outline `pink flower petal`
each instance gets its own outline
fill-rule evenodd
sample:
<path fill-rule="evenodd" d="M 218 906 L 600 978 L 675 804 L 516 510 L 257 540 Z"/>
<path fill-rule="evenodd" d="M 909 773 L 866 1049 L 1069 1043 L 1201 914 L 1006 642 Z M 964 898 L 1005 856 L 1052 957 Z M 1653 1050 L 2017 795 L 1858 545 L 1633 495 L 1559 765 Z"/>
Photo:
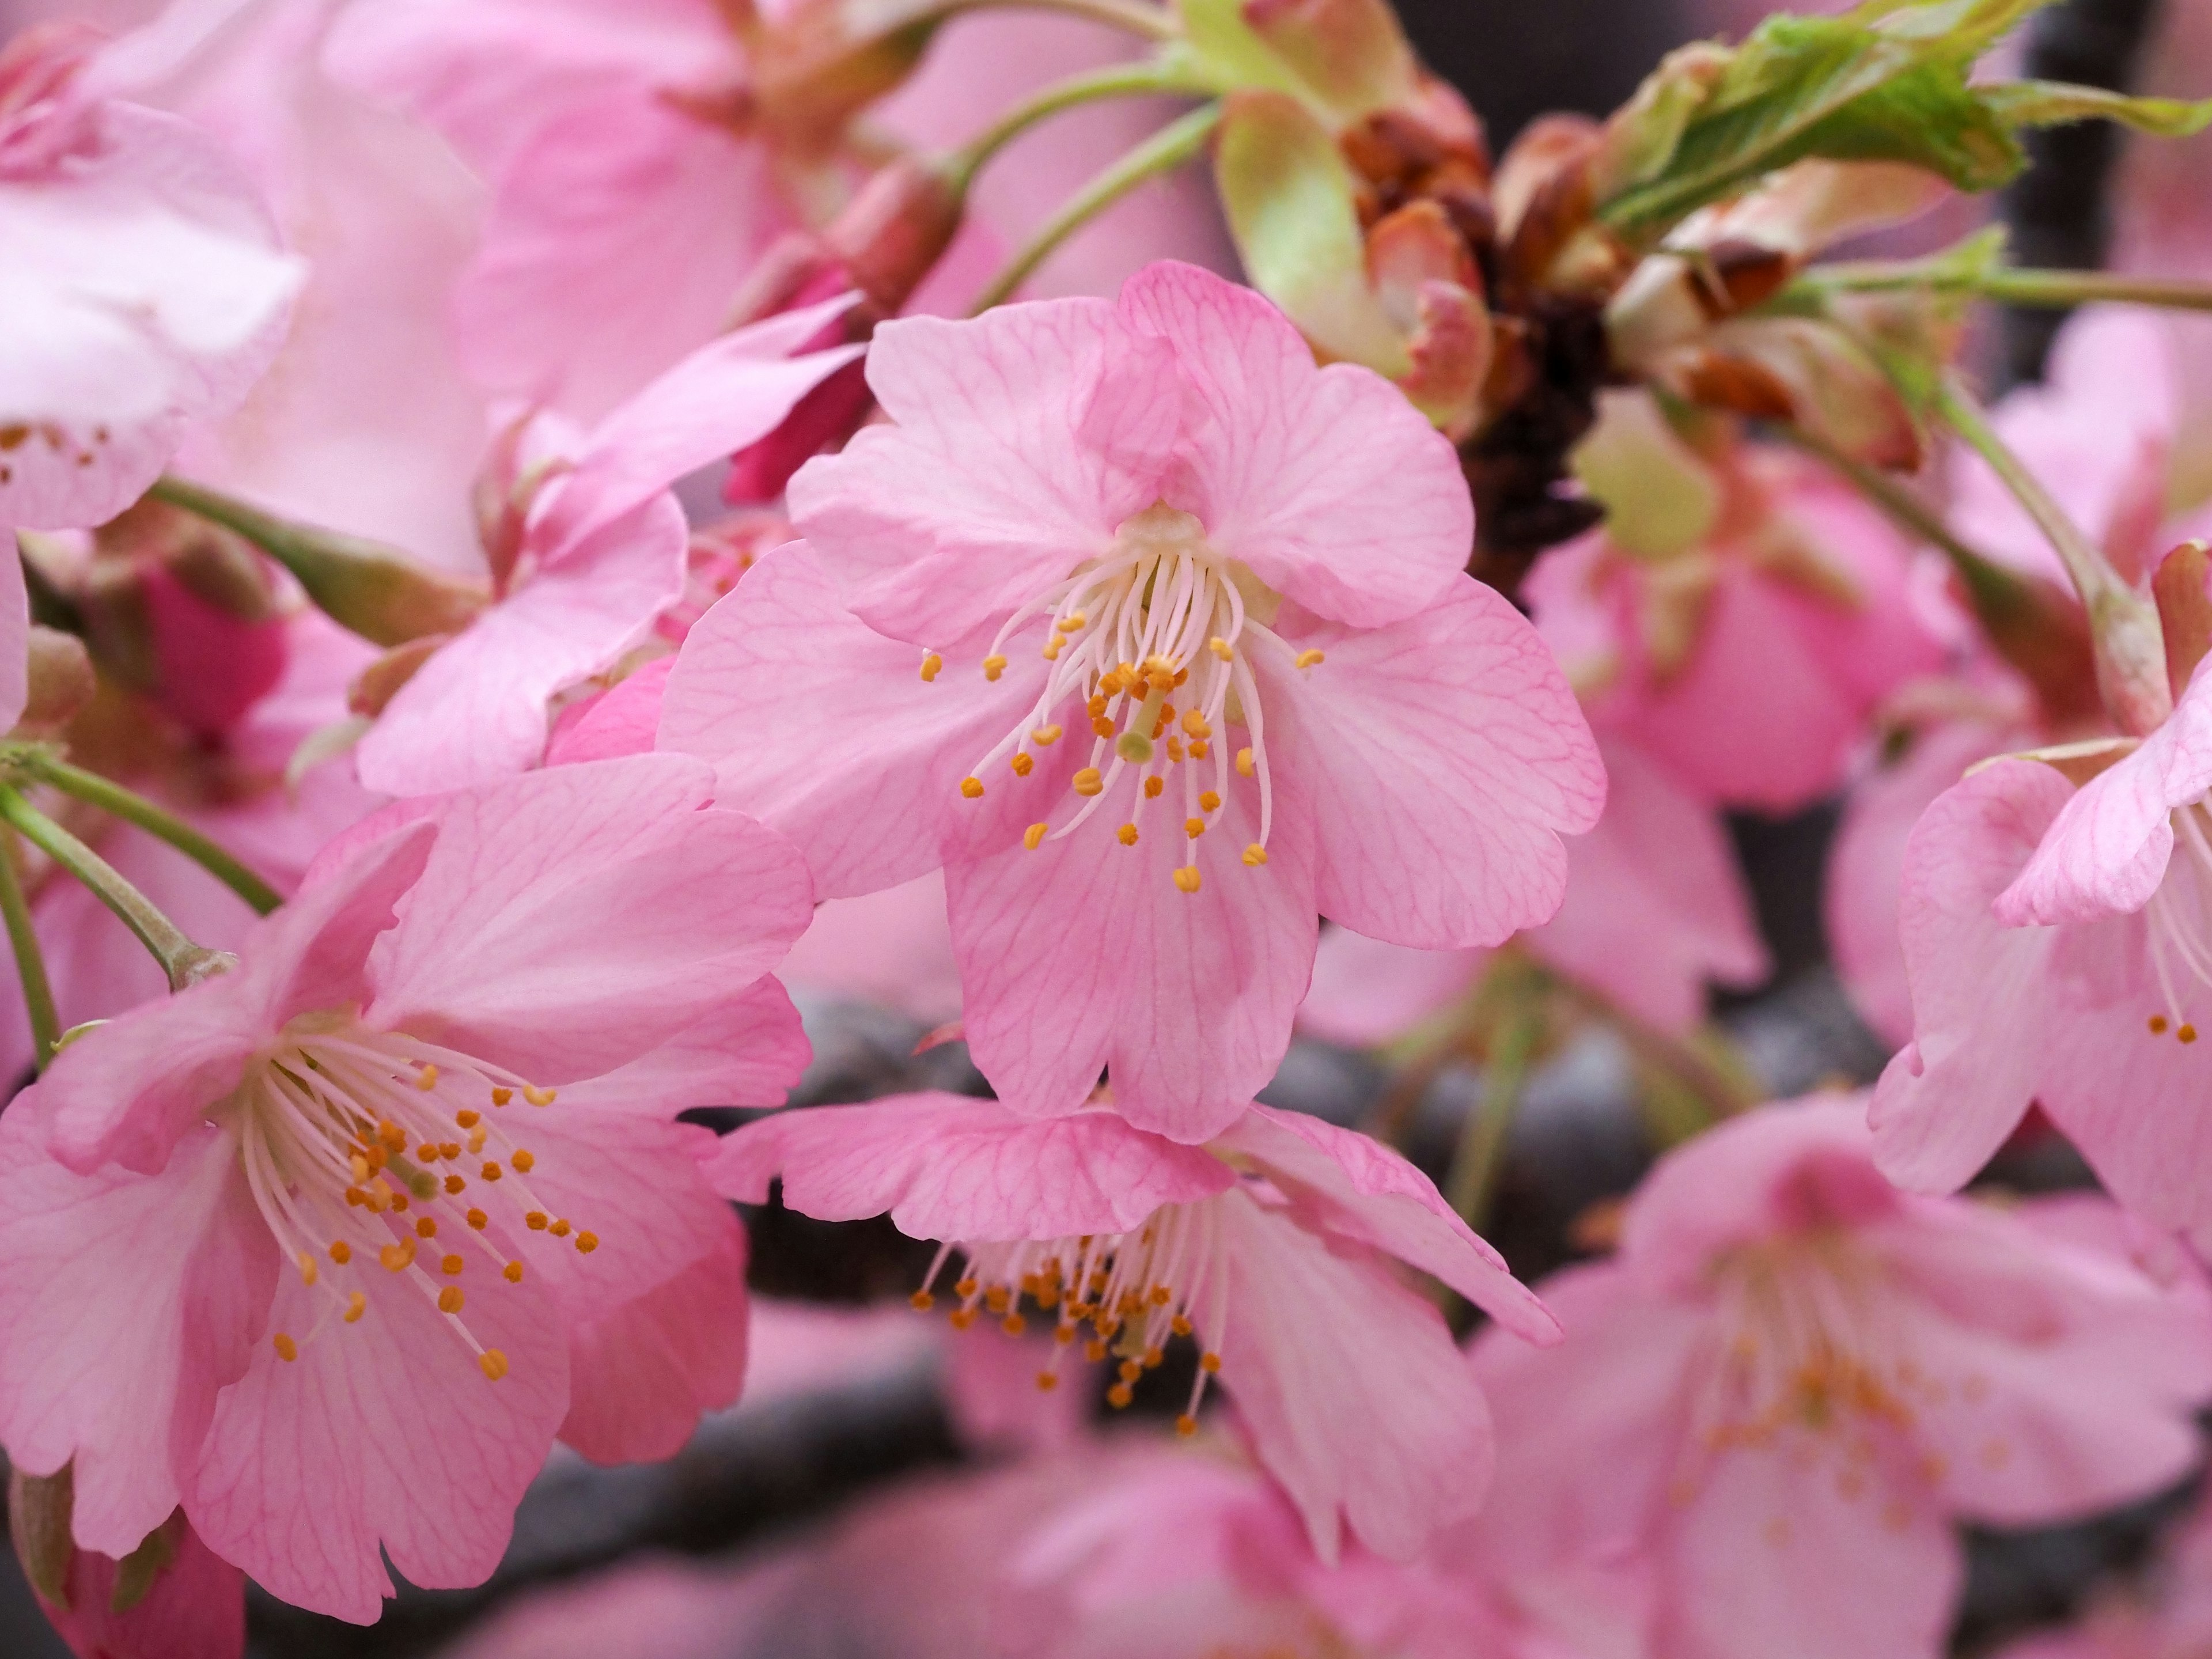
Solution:
<path fill-rule="evenodd" d="M 72 1560 L 64 1587 L 69 1604 L 64 1609 L 40 1600 L 40 1606 L 75 1653 L 90 1659 L 239 1659 L 246 1647 L 245 1577 L 239 1569 L 214 1554 L 187 1523 L 179 1517 L 169 1525 L 174 1555 L 156 1573 L 143 1596 L 118 1613 L 119 1563 L 112 1558 L 80 1548 Z"/>
<path fill-rule="evenodd" d="M 672 656 L 654 659 L 628 675 L 608 691 L 587 702 L 565 709 L 547 744 L 544 761 L 550 766 L 649 752 L 654 746 L 665 687 L 677 659 Z"/>
<path fill-rule="evenodd" d="M 1471 993 L 1492 953 L 1484 950 L 1425 951 L 1384 943 L 1339 926 L 1323 930 L 1318 944 L 1311 986 L 1297 1017 L 1302 1030 L 1327 1041 L 1354 1046 L 1376 1045 L 1404 1033 Z"/>
<path fill-rule="evenodd" d="M 561 1102 L 594 1113 L 625 1113 L 666 1120 L 684 1110 L 704 1106 L 764 1107 L 781 1104 L 805 1071 L 811 1051 L 790 997 L 775 978 L 764 978 L 737 995 L 720 1000 L 695 1024 L 614 1071 L 562 1088 Z"/>

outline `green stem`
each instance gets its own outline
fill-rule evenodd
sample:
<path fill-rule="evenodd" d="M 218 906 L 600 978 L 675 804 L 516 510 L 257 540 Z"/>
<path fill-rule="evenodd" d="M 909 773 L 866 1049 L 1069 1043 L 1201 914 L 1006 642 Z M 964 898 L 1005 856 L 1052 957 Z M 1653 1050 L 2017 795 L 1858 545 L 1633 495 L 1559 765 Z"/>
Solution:
<path fill-rule="evenodd" d="M 972 309 L 976 314 L 1005 301 L 1069 235 L 1140 183 L 1181 166 L 1200 150 L 1223 117 L 1221 106 L 1217 102 L 1191 112 L 1166 126 L 1092 179 L 1047 223 L 979 296 Z"/>
<path fill-rule="evenodd" d="M 2085 605 L 2094 611 L 2100 598 L 2122 585 L 2104 556 L 2027 466 L 2011 452 L 1988 422 L 1978 404 L 1955 380 L 1946 376 L 1936 391 L 1936 410 L 1954 432 L 1981 457 L 2037 526 L 2056 553 Z"/>
<path fill-rule="evenodd" d="M 949 158 L 948 173 L 954 189 L 964 195 L 977 173 L 1008 143 L 1051 116 L 1091 101 L 1122 95 L 1200 94 L 1206 89 L 1158 60 L 1112 64 L 1070 77 L 1048 88 L 1009 112 Z"/>
<path fill-rule="evenodd" d="M 61 1030 L 41 948 L 32 923 L 18 866 L 19 844 L 13 831 L 0 831 L 0 909 L 15 961 L 33 1038 L 37 1067 L 43 1072 L 58 1046 Z"/>
<path fill-rule="evenodd" d="M 1863 262 L 1816 267 L 1801 281 L 1830 291 L 1889 292 L 1934 290 L 1970 293 L 1994 301 L 2021 306 L 2061 309 L 2096 303 L 2128 303 L 2170 309 L 2212 311 L 2212 284 L 2181 280 L 2158 279 L 2106 271 L 2008 269 L 1976 273 L 1946 270 L 1916 262 Z"/>
<path fill-rule="evenodd" d="M 215 842 L 139 795 L 95 774 L 75 767 L 45 750 L 33 750 L 21 757 L 21 769 L 57 788 L 138 827 L 195 860 L 263 916 L 273 912 L 283 900 L 271 886 Z"/>
<path fill-rule="evenodd" d="M 137 889 L 76 836 L 38 811 L 14 788 L 0 785 L 0 817 L 88 889 L 125 923 L 162 965 L 173 992 L 198 981 L 215 954 L 192 942 Z"/>
<path fill-rule="evenodd" d="M 1542 1009 L 1530 1006 L 1511 1015 L 1499 1030 L 1490 1048 L 1480 1103 L 1462 1128 L 1447 1177 L 1443 1195 L 1455 1210 L 1479 1231 L 1485 1221 L 1502 1167 L 1506 1143 L 1545 1026 Z"/>

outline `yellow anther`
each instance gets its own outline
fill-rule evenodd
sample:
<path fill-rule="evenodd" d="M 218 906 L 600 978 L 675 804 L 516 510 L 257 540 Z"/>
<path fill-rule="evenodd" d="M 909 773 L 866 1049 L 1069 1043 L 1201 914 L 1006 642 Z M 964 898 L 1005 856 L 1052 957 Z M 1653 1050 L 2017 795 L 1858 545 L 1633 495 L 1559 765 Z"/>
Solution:
<path fill-rule="evenodd" d="M 491 1100 L 495 1107 L 503 1107 L 511 1101 L 514 1092 L 513 1088 L 495 1086 L 491 1091 Z"/>
<path fill-rule="evenodd" d="M 520 1284 L 524 1277 L 524 1264 L 519 1260 L 507 1262 L 502 1269 L 502 1277 L 510 1284 Z"/>
<path fill-rule="evenodd" d="M 1085 768 L 1077 773 L 1072 781 L 1072 787 L 1078 794 L 1087 797 L 1095 796 L 1103 790 L 1103 780 L 1102 773 L 1096 768 Z"/>
<path fill-rule="evenodd" d="M 489 1132 L 483 1127 L 480 1127 L 469 1132 L 467 1141 L 468 1151 L 472 1154 L 481 1153 L 487 1139 Z"/>
<path fill-rule="evenodd" d="M 1115 738 L 1117 729 L 1111 720 L 1103 715 L 1092 716 L 1091 725 L 1095 737 L 1103 739 Z"/>
<path fill-rule="evenodd" d="M 1144 793 L 1146 799 L 1158 799 L 1164 790 L 1164 780 L 1159 776 L 1156 775 L 1146 779 L 1144 785 Z"/>
<path fill-rule="evenodd" d="M 1133 823 L 1125 823 L 1117 830 L 1117 838 L 1123 846 L 1135 846 L 1139 839 L 1138 827 Z"/>
<path fill-rule="evenodd" d="M 935 1304 L 935 1297 L 927 1291 L 917 1291 L 909 1297 L 910 1304 L 916 1311 L 926 1312 L 931 1311 Z"/>
<path fill-rule="evenodd" d="M 1056 625 L 1060 633 L 1071 635 L 1079 631 L 1086 625 L 1087 619 L 1084 612 L 1079 611 L 1061 619 Z"/>
<path fill-rule="evenodd" d="M 426 1142 L 417 1147 L 416 1154 L 418 1162 L 429 1163 L 436 1161 L 441 1155 L 440 1149 L 437 1144 Z"/>
<path fill-rule="evenodd" d="M 1185 753 L 1182 740 L 1176 736 L 1170 736 L 1167 742 L 1167 752 L 1171 763 L 1179 763 L 1183 761 Z"/>
<path fill-rule="evenodd" d="M 1188 753 L 1192 759 L 1205 759 L 1209 751 L 1209 744 L 1204 739 L 1194 739 L 1188 744 Z"/>
<path fill-rule="evenodd" d="M 949 1316 L 949 1322 L 956 1330 L 966 1330 L 973 1325 L 975 1316 L 975 1310 L 963 1307 L 953 1310 Z"/>
<path fill-rule="evenodd" d="M 1193 817 L 1187 819 L 1184 827 L 1188 839 L 1195 840 L 1204 833 L 1206 827 L 1205 822 L 1201 817 Z"/>
<path fill-rule="evenodd" d="M 335 1263 L 343 1266 L 349 1262 L 352 1254 L 350 1246 L 345 1240 L 338 1240 L 332 1243 L 328 1250 L 329 1258 Z"/>
<path fill-rule="evenodd" d="M 426 1239 L 433 1237 L 437 1234 L 438 1225 L 434 1218 L 427 1216 L 418 1219 L 415 1224 L 415 1230 L 418 1237 Z"/>
<path fill-rule="evenodd" d="M 1130 1358 L 1122 1361 L 1117 1369 L 1120 1379 L 1126 1382 L 1133 1382 L 1141 1377 L 1145 1368 L 1139 1360 Z"/>
<path fill-rule="evenodd" d="M 1325 660 L 1325 653 L 1318 649 L 1310 648 L 1299 653 L 1297 657 L 1295 665 L 1301 670 L 1309 669 L 1320 664 Z"/>
<path fill-rule="evenodd" d="M 1109 1406 L 1117 1410 L 1127 1407 L 1132 1402 L 1133 1396 L 1133 1389 L 1128 1383 L 1118 1382 L 1108 1390 L 1107 1398 Z"/>
<path fill-rule="evenodd" d="M 414 1261 L 415 1248 L 412 1239 L 383 1246 L 379 1254 L 380 1261 L 386 1270 L 395 1273 L 404 1271 Z"/>
<path fill-rule="evenodd" d="M 954 1288 L 955 1293 L 963 1298 L 971 1297 L 976 1295 L 980 1287 L 979 1283 L 973 1276 L 967 1276 L 956 1282 Z"/>
<path fill-rule="evenodd" d="M 447 1285 L 440 1291 L 437 1300 L 437 1304 L 441 1311 L 449 1315 L 458 1315 L 463 1309 L 465 1299 L 463 1291 L 458 1285 Z"/>
<path fill-rule="evenodd" d="M 406 1132 L 396 1124 L 386 1121 L 379 1124 L 376 1136 L 389 1154 L 404 1152 L 407 1140 Z"/>
<path fill-rule="evenodd" d="M 1184 893 L 1194 895 L 1199 892 L 1201 884 L 1200 873 L 1195 866 L 1187 866 L 1174 870 L 1173 879 L 1177 888 Z"/>
<path fill-rule="evenodd" d="M 1240 775 L 1249 778 L 1255 775 L 1253 750 L 1249 747 L 1239 749 L 1235 758 L 1235 767 Z"/>
<path fill-rule="evenodd" d="M 457 1126 L 465 1130 L 474 1128 L 482 1121 L 481 1115 L 474 1110 L 465 1109 L 456 1113 L 455 1119 Z"/>
<path fill-rule="evenodd" d="M 1193 1327 L 1187 1316 L 1178 1314 L 1173 1317 L 1170 1322 L 1170 1328 L 1173 1334 L 1179 1337 L 1188 1337 L 1192 1334 Z"/>
<path fill-rule="evenodd" d="M 571 1224 L 565 1218 L 556 1218 L 551 1224 L 549 1230 L 553 1237 L 566 1237 L 571 1231 Z"/>
<path fill-rule="evenodd" d="M 368 1160 L 364 1156 L 356 1153 L 349 1158 L 349 1166 L 353 1180 L 357 1184 L 365 1184 L 370 1178 L 371 1171 Z"/>
<path fill-rule="evenodd" d="M 531 1231 L 544 1231 L 548 1225 L 549 1218 L 544 1212 L 532 1211 L 526 1217 L 526 1224 Z"/>
<path fill-rule="evenodd" d="M 1026 752 L 1018 752 L 1011 757 L 1010 768 L 1018 777 L 1026 777 L 1030 775 L 1034 768 L 1034 758 Z"/>
<path fill-rule="evenodd" d="M 483 1231 L 488 1224 L 488 1215 L 479 1208 L 471 1208 L 466 1213 L 467 1224 L 473 1230 Z"/>
<path fill-rule="evenodd" d="M 510 1163 L 514 1170 L 518 1173 L 528 1174 L 534 1167 L 534 1156 L 526 1149 L 517 1149 L 511 1157 Z"/>
<path fill-rule="evenodd" d="M 985 793 L 985 788 L 981 780 L 971 775 L 963 780 L 959 787 L 961 794 L 966 799 L 974 799 L 981 798 Z"/>
<path fill-rule="evenodd" d="M 2168 1028 L 2168 1020 L 2162 1015 L 2152 1015 L 2148 1022 L 2149 1032 L 2154 1036 L 2162 1035 Z"/>
<path fill-rule="evenodd" d="M 460 1157 L 462 1149 L 459 1143 L 445 1142 L 441 1144 L 439 1150 L 440 1155 L 445 1159 L 456 1160 Z"/>
<path fill-rule="evenodd" d="M 2177 1030 L 2175 1034 L 2179 1042 L 2184 1044 L 2191 1044 L 2197 1040 L 2197 1033 L 2192 1024 L 2185 1022 Z"/>
<path fill-rule="evenodd" d="M 495 1382 L 503 1379 L 509 1372 L 509 1364 L 501 1349 L 486 1349 L 478 1358 L 479 1368 L 489 1380 Z"/>
<path fill-rule="evenodd" d="M 1030 734 L 1032 740 L 1041 746 L 1048 746 L 1058 740 L 1063 732 L 1063 728 L 1057 723 L 1035 728 Z"/>
<path fill-rule="evenodd" d="M 1268 861 L 1267 849 L 1257 842 L 1245 847 L 1242 856 L 1243 864 L 1251 868 L 1263 866 Z"/>
<path fill-rule="evenodd" d="M 1001 1330 L 1009 1336 L 1020 1336 L 1024 1333 L 1026 1327 L 1024 1316 L 1018 1313 L 1009 1313 L 1001 1320 Z"/>
<path fill-rule="evenodd" d="M 318 1266 L 313 1255 L 305 1249 L 297 1254 L 297 1262 L 304 1284 L 309 1286 L 315 1285 L 319 1277 Z"/>
<path fill-rule="evenodd" d="M 1036 1384 L 1039 1391 L 1050 1392 L 1057 1388 L 1059 1382 L 1058 1374 L 1049 1371 L 1041 1371 L 1036 1375 Z"/>
<path fill-rule="evenodd" d="M 1038 823 L 1030 825 L 1025 830 L 1023 838 L 1024 847 L 1029 850 L 1036 850 L 1041 844 L 1048 831 L 1048 823 Z"/>
<path fill-rule="evenodd" d="M 523 1089 L 524 1097 L 528 1103 L 535 1107 L 544 1107 L 553 1103 L 556 1097 L 556 1091 L 550 1088 L 540 1088 L 526 1085 Z"/>
<path fill-rule="evenodd" d="M 580 1253 L 588 1255 L 598 1248 L 599 1241 L 592 1232 L 586 1231 L 577 1233 L 574 1245 Z"/>
<path fill-rule="evenodd" d="M 483 1179 L 488 1182 L 495 1182 L 501 1178 L 503 1172 L 500 1164 L 495 1162 L 488 1160 L 482 1164 L 480 1171 Z"/>
<path fill-rule="evenodd" d="M 1175 1428 L 1178 1436 L 1187 1438 L 1194 1436 L 1198 1428 L 1197 1418 L 1187 1413 L 1179 1415 L 1176 1420 Z"/>
<path fill-rule="evenodd" d="M 1201 712 L 1196 709 L 1190 709 L 1181 716 L 1180 723 L 1184 732 L 1190 737 L 1201 738 L 1210 735 L 1211 729 Z"/>
<path fill-rule="evenodd" d="M 1201 793 L 1199 798 L 1199 805 L 1202 811 L 1208 812 L 1218 811 L 1223 803 L 1218 793 L 1209 790 Z"/>
<path fill-rule="evenodd" d="M 357 1291 L 349 1295 L 347 1310 L 343 1317 L 344 1323 L 358 1322 L 365 1312 L 367 1300 L 364 1293 Z"/>
<path fill-rule="evenodd" d="M 450 1175 L 445 1178 L 443 1183 L 444 1190 L 449 1194 L 458 1194 L 465 1189 L 466 1183 L 464 1178 L 457 1175 Z"/>
<path fill-rule="evenodd" d="M 458 1254 L 450 1254 L 442 1257 L 441 1264 L 441 1271 L 448 1277 L 458 1276 L 465 1270 L 465 1259 Z"/>
<path fill-rule="evenodd" d="M 985 658 L 982 662 L 982 671 L 988 681 L 997 682 L 1007 665 L 1007 659 L 1002 655 L 994 653 Z"/>
<path fill-rule="evenodd" d="M 1200 1354 L 1200 1369 L 1209 1376 L 1218 1374 L 1222 1366 L 1221 1356 L 1217 1352 L 1208 1352 Z"/>
<path fill-rule="evenodd" d="M 295 1362 L 298 1357 L 298 1346 L 294 1339 L 289 1334 L 279 1333 L 273 1337 L 273 1346 L 280 1359 L 287 1363 Z"/>
<path fill-rule="evenodd" d="M 428 1092 L 435 1088 L 439 1076 L 437 1066 L 431 1064 L 424 1064 L 418 1073 L 416 1081 L 416 1086 L 420 1091 Z"/>
<path fill-rule="evenodd" d="M 1086 713 L 1095 718 L 1104 714 L 1108 705 L 1108 698 L 1103 696 L 1094 696 L 1086 702 Z"/>
<path fill-rule="evenodd" d="M 1062 637 L 1057 634 L 1048 635 L 1041 653 L 1042 657 L 1048 662 L 1056 661 L 1062 645 Z"/>
<path fill-rule="evenodd" d="M 1232 661 L 1234 653 L 1232 648 L 1224 638 L 1215 636 L 1208 640 L 1208 648 L 1217 658 L 1224 662 Z"/>
<path fill-rule="evenodd" d="M 926 653 L 921 665 L 920 678 L 925 683 L 933 681 L 943 666 L 941 655 L 934 652 Z"/>

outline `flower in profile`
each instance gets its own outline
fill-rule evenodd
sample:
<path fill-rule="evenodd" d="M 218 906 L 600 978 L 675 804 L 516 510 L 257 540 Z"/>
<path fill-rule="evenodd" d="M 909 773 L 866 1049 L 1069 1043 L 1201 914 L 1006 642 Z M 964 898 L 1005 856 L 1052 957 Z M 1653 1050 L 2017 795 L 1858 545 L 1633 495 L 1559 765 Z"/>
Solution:
<path fill-rule="evenodd" d="M 236 967 L 79 1038 L 0 1121 L 0 1444 L 31 1475 L 73 1467 L 76 1543 L 120 1559 L 180 1505 L 211 1548 L 286 1600 L 362 1622 L 374 1619 L 389 1585 L 379 1553 L 422 1586 L 475 1583 L 497 1563 L 517 1499 L 556 1434 L 597 1459 L 666 1455 L 706 1407 L 727 1403 L 743 1377 L 743 1237 L 696 1167 L 706 1132 L 672 1120 L 686 1106 L 777 1097 L 806 1052 L 787 997 L 766 975 L 806 921 L 811 890 L 798 855 L 751 820 L 708 806 L 711 776 L 695 763 L 651 756 L 552 769 L 494 788 L 392 808 L 334 843 L 295 898 L 243 940 Z"/>
<path fill-rule="evenodd" d="M 0 51 L 0 243 L 12 251 L 0 273 L 0 308 L 10 319 L 0 351 L 0 528 L 60 529 L 98 525 L 126 507 L 151 483 L 194 425 L 234 410 L 276 352 L 304 268 L 283 251 L 270 216 L 246 178 L 216 143 L 191 123 L 129 100 L 192 49 L 209 9 L 181 6 L 141 31 L 109 44 L 81 25 L 27 29 Z"/>
<path fill-rule="evenodd" d="M 1385 380 L 1350 364 L 1318 368 L 1297 331 L 1260 296 L 1192 268 L 1159 263 L 1130 280 L 1118 301 L 1067 300 L 1006 307 L 962 324 L 917 318 L 885 325 L 870 351 L 870 382 L 891 419 L 799 473 L 789 495 L 802 543 L 772 552 L 691 631 L 666 688 L 660 744 L 716 763 L 721 799 L 793 836 L 830 898 L 888 888 L 943 865 L 972 1053 L 1003 1096 L 1036 1113 L 1079 1109 L 1106 1066 L 1124 1116 L 1189 1142 L 1232 1124 L 1278 1062 L 1311 968 L 1317 911 L 1374 938 L 1436 950 L 1497 943 L 1556 909 L 1566 876 L 1561 836 L 1589 829 L 1603 804 L 1603 771 L 1567 684 L 1533 629 L 1498 594 L 1464 575 L 1473 514 L 1455 454 Z"/>
<path fill-rule="evenodd" d="M 726 1139 L 707 1167 L 719 1190 L 743 1202 L 763 1202 L 779 1176 L 787 1206 L 823 1220 L 888 1215 L 904 1233 L 940 1243 L 937 1264 L 914 1301 L 932 1307 L 949 1272 L 956 1325 L 988 1316 L 1018 1336 L 1036 1319 L 1054 1338 L 1039 1386 L 1054 1389 L 1076 1356 L 1119 1366 L 1109 1403 L 1123 1407 L 1177 1339 L 1196 1343 L 1200 1360 L 1177 1426 L 1194 1433 L 1205 1391 L 1218 1376 L 1263 1464 L 1287 1491 L 1322 1556 L 1333 1560 L 1346 1528 L 1372 1550 L 1405 1559 L 1480 1502 L 1493 1456 L 1488 1413 L 1436 1310 L 1392 1276 L 1389 1258 L 1416 1267 L 1468 1297 L 1519 1339 L 1548 1343 L 1557 1333 L 1549 1314 L 1411 1164 L 1364 1135 L 1258 1105 L 1202 1147 L 1139 1129 L 1103 1108 L 1038 1122 L 997 1102 L 933 1094 L 787 1112 L 744 1127 Z"/>
<path fill-rule="evenodd" d="M 1643 1565 L 1653 1577 L 1648 1651 L 1661 1659 L 1882 1655 L 1931 1659 L 1942 1651 L 1964 1564 L 1952 1524 L 2045 1525 L 2149 1494 L 2185 1475 L 2199 1454 L 2192 1414 L 2212 1395 L 2212 1304 L 2200 1279 L 2140 1260 L 2123 1215 L 2103 1200 L 2069 1197 L 1998 1207 L 1899 1194 L 1875 1167 L 1859 1097 L 1770 1106 L 1708 1133 L 1665 1158 L 1627 1206 L 1618 1257 L 1554 1275 L 1542 1288 L 1568 1332 L 1559 1348 L 1540 1355 L 1488 1332 L 1475 1339 L 1471 1362 L 1498 1413 L 1500 1465 L 1496 1497 L 1472 1531 L 1503 1576 L 1577 1562 Z"/>
<path fill-rule="evenodd" d="M 71 1481 L 66 1471 L 43 1481 L 10 1474 L 8 1508 L 10 1541 L 41 1610 L 78 1659 L 239 1659 L 245 1649 L 245 1580 L 239 1570 L 209 1550 L 179 1510 L 123 1562 L 76 1546 L 68 1534 Z"/>

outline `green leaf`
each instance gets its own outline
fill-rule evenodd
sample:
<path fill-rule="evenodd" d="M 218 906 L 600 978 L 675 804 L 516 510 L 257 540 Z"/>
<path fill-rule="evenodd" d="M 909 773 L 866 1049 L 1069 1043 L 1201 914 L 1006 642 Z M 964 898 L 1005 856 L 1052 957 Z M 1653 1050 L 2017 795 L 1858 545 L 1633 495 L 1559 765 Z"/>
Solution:
<path fill-rule="evenodd" d="M 2039 81 L 2024 81 L 1981 88 L 1979 95 L 1998 119 L 2012 126 L 2045 126 L 2098 118 L 2110 119 L 2150 135 L 2166 137 L 2188 137 L 2212 125 L 2212 100 L 2193 101 L 2128 95 L 2097 88 Z"/>
<path fill-rule="evenodd" d="M 1179 0 L 1177 9 L 1182 21 L 1182 39 L 1169 50 L 1168 58 L 1191 73 L 1195 81 L 1224 94 L 1240 90 L 1274 90 L 1304 100 L 1308 94 L 1297 78 L 1247 21 L 1241 0 Z"/>

